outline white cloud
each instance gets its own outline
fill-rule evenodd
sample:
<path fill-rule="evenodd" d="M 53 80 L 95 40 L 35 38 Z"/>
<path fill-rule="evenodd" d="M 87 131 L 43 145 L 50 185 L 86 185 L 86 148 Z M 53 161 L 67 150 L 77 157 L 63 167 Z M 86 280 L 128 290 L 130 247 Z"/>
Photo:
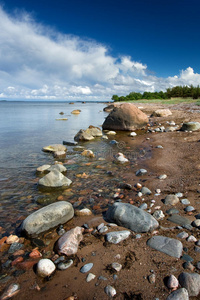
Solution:
<path fill-rule="evenodd" d="M 109 100 L 113 94 L 124 95 L 133 91 L 138 91 L 142 92 L 147 91 L 164 90 L 170 86 L 180 85 L 199 84 L 200 80 L 200 74 L 194 73 L 193 69 L 189 67 L 172 77 L 164 78 L 149 75 L 147 65 L 140 62 L 134 61 L 131 57 L 127 56 L 114 57 L 109 54 L 107 47 L 92 40 L 83 40 L 76 36 L 60 34 L 50 28 L 37 23 L 32 19 L 30 15 L 25 13 L 20 16 L 9 16 L 0 6 L 0 97 L 7 99 L 44 99 L 81 100 L 84 95 L 84 100 Z"/>

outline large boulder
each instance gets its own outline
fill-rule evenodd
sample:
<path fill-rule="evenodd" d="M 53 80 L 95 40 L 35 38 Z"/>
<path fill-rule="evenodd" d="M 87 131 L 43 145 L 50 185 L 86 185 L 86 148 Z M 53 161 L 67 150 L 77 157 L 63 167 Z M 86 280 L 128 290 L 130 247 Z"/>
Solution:
<path fill-rule="evenodd" d="M 70 185 L 72 182 L 71 180 L 66 177 L 60 172 L 57 170 L 55 169 L 53 170 L 42 178 L 40 179 L 38 183 L 40 187 L 49 188 L 64 188 L 70 186 Z"/>
<path fill-rule="evenodd" d="M 40 209 L 36 211 L 27 217 L 23 222 L 21 228 L 22 231 L 29 235 L 36 235 L 40 233 L 48 230 L 60 224 L 63 224 L 72 219 L 74 215 L 74 211 L 73 206 L 68 202 L 64 201 L 61 201 L 54 203 Z"/>
<path fill-rule="evenodd" d="M 106 214 L 106 219 L 110 222 L 116 223 L 117 225 L 122 226 L 131 230 L 138 233 L 147 232 L 151 231 L 157 228 L 159 225 L 158 221 L 148 213 L 141 209 L 134 206 L 130 204 L 124 203 L 116 203 L 109 207 L 109 208 Z"/>
<path fill-rule="evenodd" d="M 144 113 L 134 105 L 130 103 L 123 103 L 112 110 L 105 120 L 102 126 L 103 130 L 123 130 L 132 131 L 136 129 L 140 129 L 145 127 L 146 126 L 148 122 L 148 118 L 146 114 Z"/>

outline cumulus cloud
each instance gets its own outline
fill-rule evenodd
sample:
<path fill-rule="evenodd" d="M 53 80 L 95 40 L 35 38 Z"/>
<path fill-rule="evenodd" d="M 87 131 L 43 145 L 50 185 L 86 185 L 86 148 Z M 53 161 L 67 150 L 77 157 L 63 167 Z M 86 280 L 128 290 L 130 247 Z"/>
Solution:
<path fill-rule="evenodd" d="M 83 40 L 76 36 L 60 34 L 49 27 L 36 23 L 29 14 L 24 13 L 19 16 L 7 14 L 0 6 L 0 98 L 5 99 L 25 99 L 80 100 L 84 97 L 87 100 L 109 100 L 113 94 L 124 95 L 132 91 L 147 91 L 164 90 L 170 86 L 189 84 L 198 85 L 200 78 L 200 74 L 196 74 L 191 67 L 181 71 L 180 74 L 173 77 L 161 78 L 149 75 L 147 65 L 140 62 L 134 61 L 131 57 L 127 56 L 114 57 L 110 55 L 107 47 L 93 40 Z"/>

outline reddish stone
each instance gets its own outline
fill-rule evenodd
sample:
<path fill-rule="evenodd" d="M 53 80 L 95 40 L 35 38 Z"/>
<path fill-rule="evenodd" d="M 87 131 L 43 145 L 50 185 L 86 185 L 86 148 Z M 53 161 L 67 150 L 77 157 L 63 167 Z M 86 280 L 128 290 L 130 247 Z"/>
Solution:
<path fill-rule="evenodd" d="M 131 204 L 134 204 L 134 201 L 132 200 L 128 202 Z"/>
<path fill-rule="evenodd" d="M 29 255 L 29 257 L 34 258 L 38 258 L 42 256 L 40 252 L 36 249 L 34 249 Z"/>
<path fill-rule="evenodd" d="M 13 266 L 23 261 L 24 260 L 22 256 L 17 257 L 14 261 L 12 261 L 11 265 L 12 263 L 12 267 Z"/>
<path fill-rule="evenodd" d="M 57 197 L 58 202 L 59 201 L 63 201 L 64 199 L 65 198 L 61 195 Z"/>
<path fill-rule="evenodd" d="M 16 266 L 19 266 L 17 267 L 23 270 L 28 270 L 32 268 L 37 262 L 38 264 L 39 258 L 34 260 L 28 261 L 24 261 L 20 263 Z"/>
<path fill-rule="evenodd" d="M 13 256 L 20 256 L 24 255 L 25 251 L 21 249 L 16 251 L 13 253 Z"/>
<path fill-rule="evenodd" d="M 7 238 L 7 236 L 4 236 L 0 241 L 0 246 L 5 243 L 5 242 Z"/>
<path fill-rule="evenodd" d="M 1 245 L 0 246 L 0 252 L 4 252 L 8 250 L 10 246 L 11 245 L 9 245 L 5 243 Z"/>
<path fill-rule="evenodd" d="M 99 210 L 100 208 L 100 206 L 98 205 L 94 205 L 93 208 L 93 210 Z"/>

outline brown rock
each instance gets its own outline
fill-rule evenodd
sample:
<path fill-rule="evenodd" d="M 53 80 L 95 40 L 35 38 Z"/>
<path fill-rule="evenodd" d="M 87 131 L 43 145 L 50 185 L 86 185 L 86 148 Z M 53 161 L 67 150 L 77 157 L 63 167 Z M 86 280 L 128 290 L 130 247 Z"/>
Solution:
<path fill-rule="evenodd" d="M 11 265 L 13 266 L 23 261 L 24 260 L 22 256 L 17 257 L 14 261 L 12 261 Z"/>
<path fill-rule="evenodd" d="M 28 270 L 32 268 L 36 263 L 37 265 L 37 263 L 39 259 L 39 258 L 34 260 L 28 261 L 24 261 L 20 263 L 18 263 L 17 267 L 23 270 Z"/>
<path fill-rule="evenodd" d="M 146 114 L 145 114 L 133 104 L 129 103 L 123 103 L 112 110 L 105 120 L 102 126 L 103 130 L 123 130 L 132 131 L 136 129 L 144 128 L 147 124 L 148 122 L 148 118 Z"/>
<path fill-rule="evenodd" d="M 36 249 L 34 249 L 29 255 L 29 257 L 34 258 L 38 258 L 42 256 L 40 252 Z"/>
<path fill-rule="evenodd" d="M 16 243 L 19 242 L 19 237 L 15 235 L 12 235 L 12 234 L 6 239 L 6 243 L 10 245 L 16 242 Z"/>

